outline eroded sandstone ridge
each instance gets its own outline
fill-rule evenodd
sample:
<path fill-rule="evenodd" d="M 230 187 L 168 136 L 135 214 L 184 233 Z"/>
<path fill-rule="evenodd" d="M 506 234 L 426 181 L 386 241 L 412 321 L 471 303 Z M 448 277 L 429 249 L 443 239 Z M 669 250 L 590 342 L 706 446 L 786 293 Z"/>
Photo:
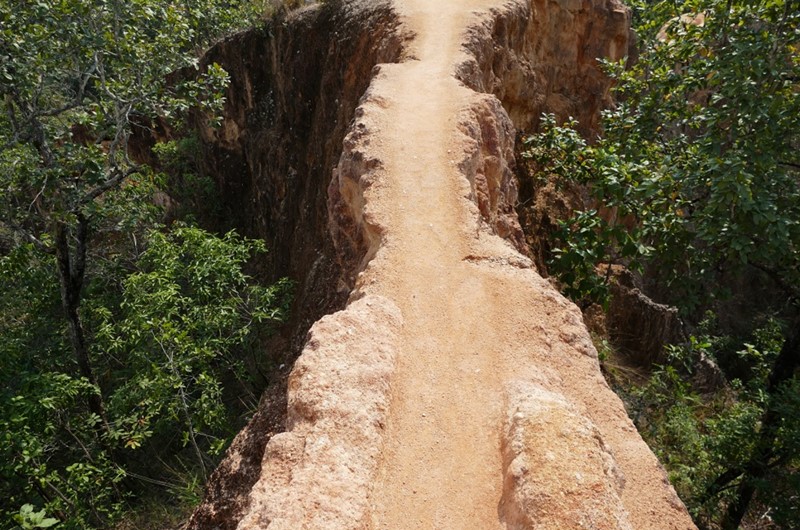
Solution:
<path fill-rule="evenodd" d="M 327 263 L 328 284 L 323 283 L 316 266 L 296 264 L 302 299 L 310 306 L 333 291 L 350 293 L 343 309 L 314 323 L 289 379 L 286 430 L 255 451 L 251 444 L 264 442 L 253 425 L 238 438 L 189 527 L 239 529 L 694 529 L 664 473 L 601 376 L 597 356 L 578 310 L 539 276 L 527 256 L 522 233 L 514 210 L 518 190 L 513 176 L 515 131 L 535 126 L 539 112 L 549 111 L 582 118 L 589 129 L 606 100 L 608 87 L 593 58 L 626 54 L 628 12 L 616 0 L 395 0 L 393 3 L 344 1 L 309 9 L 287 20 L 258 50 L 274 55 L 268 59 L 250 50 L 242 50 L 250 61 L 268 60 L 303 46 L 291 43 L 295 26 L 310 37 L 317 23 L 326 31 L 314 35 L 330 48 L 318 65 L 339 73 L 330 77 L 332 84 L 304 87 L 284 78 L 284 99 L 294 92 L 316 98 L 347 94 L 330 138 L 303 135 L 295 146 L 273 136 L 286 159 L 308 154 L 302 173 L 287 174 L 284 181 L 255 162 L 249 114 L 261 100 L 252 95 L 262 89 L 250 80 L 242 85 L 248 90 L 244 103 L 232 106 L 221 133 L 209 133 L 206 141 L 232 154 L 255 190 L 264 177 L 288 205 L 300 199 L 288 196 L 301 190 L 299 218 L 273 215 L 282 199 L 260 196 L 247 209 L 257 213 L 264 206 L 275 231 L 303 239 L 304 221 L 320 245 L 316 263 Z M 312 122 L 302 126 L 324 131 L 313 109 L 327 108 L 319 101 L 310 105 Z M 310 138 L 326 143 L 316 152 Z M 264 135 L 284 129 L 266 126 Z M 335 30 L 324 21 L 340 20 Z"/>

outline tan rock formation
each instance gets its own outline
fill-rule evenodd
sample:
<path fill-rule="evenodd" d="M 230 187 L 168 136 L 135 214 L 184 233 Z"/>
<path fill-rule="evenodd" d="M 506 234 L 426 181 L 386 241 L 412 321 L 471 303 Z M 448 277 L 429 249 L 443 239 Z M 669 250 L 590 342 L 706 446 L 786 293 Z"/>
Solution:
<path fill-rule="evenodd" d="M 219 62 L 232 77 L 227 91 L 223 125 L 218 130 L 199 125 L 203 169 L 217 180 L 219 211 L 213 211 L 222 230 L 234 227 L 247 236 L 265 240 L 270 251 L 258 269 L 272 279 L 288 276 L 297 283 L 291 321 L 268 346 L 271 364 L 290 367 L 303 348 L 309 327 L 321 317 L 344 307 L 351 287 L 335 279 L 350 277 L 351 264 L 342 265 L 337 258 L 328 225 L 328 184 L 361 96 L 369 86 L 374 65 L 399 60 L 404 36 L 388 0 L 331 3 L 300 11 L 222 41 L 207 53 L 202 63 Z M 233 530 L 249 504 L 249 493 L 258 478 L 266 443 L 274 433 L 285 429 L 287 368 L 280 371 L 261 400 L 255 416 L 233 442 L 231 449 L 208 483 L 205 499 L 189 522 L 188 529 Z"/>
<path fill-rule="evenodd" d="M 266 446 L 260 479 L 252 489 L 249 510 L 238 526 L 240 530 L 270 529 L 274 530 L 363 528 L 368 515 L 367 492 L 374 477 L 382 442 L 382 433 L 388 417 L 388 394 L 398 348 L 397 334 L 402 322 L 398 309 L 388 300 L 377 296 L 367 296 L 349 305 L 347 310 L 324 317 L 312 327 L 307 344 L 290 377 L 287 432 L 275 435 Z"/>
<path fill-rule="evenodd" d="M 597 58 L 620 59 L 626 55 L 630 38 L 628 9 L 618 0 L 519 0 L 497 4 L 492 17 L 486 17 L 468 30 L 465 44 L 471 54 L 458 66 L 457 77 L 474 90 L 494 94 L 501 102 L 518 129 L 529 130 L 537 124 L 542 112 L 554 113 L 561 119 L 571 116 L 578 120 L 584 132 L 597 131 L 600 108 L 610 103 L 609 81 L 598 67 Z"/>
<path fill-rule="evenodd" d="M 503 449 L 505 484 L 499 512 L 508 529 L 568 528 L 606 530 L 632 530 L 619 495 L 625 486 L 625 480 L 601 434 L 586 416 L 580 414 L 561 396 L 544 390 L 534 384 L 518 383 L 510 387 L 507 400 L 511 406 L 507 411 Z"/>
<path fill-rule="evenodd" d="M 660 467 L 600 374 L 596 353 L 578 310 L 536 273 L 530 260 L 518 251 L 525 248 L 514 212 L 517 189 L 512 175 L 515 126 L 530 126 L 538 109 L 569 113 L 574 108 L 593 117 L 607 96 L 608 84 L 588 54 L 624 54 L 627 12 L 613 0 L 395 0 L 393 7 L 401 23 L 399 34 L 414 34 L 405 44 L 403 61 L 376 67 L 351 121 L 327 189 L 329 233 L 342 272 L 341 283 L 353 288 L 345 309 L 316 323 L 290 377 L 287 431 L 268 442 L 257 484 L 238 508 L 239 529 L 507 530 L 512 529 L 688 529 L 695 528 Z M 337 9 L 356 14 L 364 2 L 344 2 Z M 192 528 L 214 528 L 196 516 Z"/>

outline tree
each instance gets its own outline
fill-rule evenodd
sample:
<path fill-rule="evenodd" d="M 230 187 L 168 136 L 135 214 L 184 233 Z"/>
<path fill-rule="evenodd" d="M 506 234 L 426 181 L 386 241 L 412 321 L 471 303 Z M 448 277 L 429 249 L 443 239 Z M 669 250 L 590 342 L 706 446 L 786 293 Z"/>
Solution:
<path fill-rule="evenodd" d="M 253 242 L 181 228 L 173 237 L 165 227 L 153 232 L 161 215 L 153 200 L 164 178 L 145 163 L 134 133 L 153 130 L 179 131 L 190 107 L 201 110 L 213 124 L 222 105 L 227 73 L 216 64 L 197 72 L 198 52 L 215 38 L 254 19 L 258 3 L 224 0 L 135 0 L 0 0 L 0 280 L 0 327 L 4 339 L 0 345 L 0 430 L 4 439 L 0 453 L 0 508 L 7 521 L 58 518 L 61 528 L 104 526 L 124 508 L 134 470 L 148 470 L 130 452 L 159 433 L 154 424 L 175 413 L 175 396 L 181 396 L 184 417 L 177 431 L 191 433 L 188 440 L 202 455 L 197 464 L 203 469 L 211 445 L 196 438 L 214 436 L 217 450 L 225 437 L 218 422 L 206 430 L 193 406 L 209 412 L 221 402 L 219 375 L 231 367 L 222 359 L 241 347 L 251 322 L 281 318 L 264 304 L 277 303 L 278 289 L 259 298 L 241 271 L 244 258 L 261 248 Z M 170 346 L 171 372 L 180 374 L 152 402 L 149 414 L 135 418 L 139 429 L 132 438 L 131 420 L 141 403 L 135 402 L 132 381 L 139 381 L 139 396 L 147 382 L 145 358 L 159 343 L 134 342 L 135 331 L 146 323 L 141 314 L 152 309 L 136 303 L 132 284 L 158 272 L 166 284 L 168 275 L 150 260 L 155 249 L 167 249 L 174 236 L 193 240 L 197 246 L 191 255 L 178 260 L 185 271 L 198 266 L 192 259 L 229 266 L 225 277 L 212 276 L 220 271 L 206 270 L 208 282 L 228 285 L 225 298 L 201 301 L 197 293 L 178 293 L 181 303 L 159 321 L 180 331 L 181 346 Z M 218 313 L 194 314 L 193 328 L 174 322 L 195 303 L 227 311 L 224 331 Z M 215 342 L 201 336 L 200 327 L 218 332 Z M 24 505 L 44 506 L 46 514 L 34 508 L 21 513 Z M 214 252 L 227 252 L 225 259 Z"/>
<path fill-rule="evenodd" d="M 3 433 L 0 451 L 0 508 L 14 518 L 20 505 L 38 503 L 70 529 L 103 526 L 121 514 L 131 486 L 122 483 L 128 476 L 170 485 L 162 479 L 147 477 L 160 467 L 147 460 L 174 462 L 188 445 L 201 480 L 234 431 L 224 393 L 247 385 L 230 383 L 246 379 L 241 355 L 258 328 L 278 324 L 287 310 L 289 285 L 284 281 L 269 287 L 256 286 L 241 269 L 253 253 L 264 251 L 263 243 L 240 238 L 231 232 L 220 238 L 194 227 L 178 226 L 168 231 L 150 230 L 141 241 L 143 251 L 132 265 L 133 271 L 115 278 L 123 286 L 120 293 L 108 292 L 94 281 L 82 308 L 91 326 L 90 356 L 104 375 L 98 387 L 72 369 L 66 340 L 60 330 L 59 297 L 53 256 L 37 252 L 33 245 L 21 246 L 0 260 L 0 277 L 9 288 L 0 294 L 0 326 L 4 339 L 0 346 L 0 379 L 4 388 L 0 409 L 0 429 Z M 99 436 L 96 429 L 101 419 L 86 406 L 86 398 L 103 393 L 107 423 Z"/>
<path fill-rule="evenodd" d="M 154 177 L 150 169 L 130 159 L 128 145 L 133 126 L 148 126 L 155 118 L 168 117 L 197 103 L 211 112 L 222 105 L 221 89 L 227 81 L 226 72 L 214 65 L 196 80 L 170 87 L 165 79 L 172 71 L 196 63 L 192 50 L 204 42 L 198 34 L 204 18 L 196 18 L 189 2 L 135 2 L 83 0 L 29 2 L 3 1 L 0 6 L 3 31 L 0 35 L 0 88 L 5 110 L 0 122 L 0 170 L 4 195 L 0 207 L 6 237 L 16 237 L 55 257 L 64 314 L 69 325 L 71 347 L 82 377 L 94 385 L 98 384 L 88 354 L 86 334 L 79 312 L 87 269 L 87 257 L 93 233 L 107 228 L 107 221 L 120 219 L 118 195 L 132 195 L 130 190 L 120 193 L 123 183 L 134 188 L 152 183 Z M 105 416 L 101 395 L 89 396 L 91 411 L 103 420 Z"/>
<path fill-rule="evenodd" d="M 242 268 L 253 252 L 265 252 L 264 242 L 242 239 L 232 231 L 219 238 L 195 227 L 179 226 L 166 233 L 152 231 L 148 234 L 147 247 L 137 262 L 137 271 L 125 278 L 119 311 L 104 307 L 98 310 L 102 322 L 96 336 L 96 347 L 127 362 L 118 372 L 111 396 L 112 410 L 117 411 L 112 435 L 126 447 L 135 449 L 160 432 L 174 432 L 176 422 L 182 425 L 183 445 L 191 445 L 203 479 L 207 478 L 207 453 L 219 454 L 228 440 L 215 434 L 225 432 L 229 424 L 222 396 L 222 383 L 227 376 L 243 378 L 243 360 L 231 355 L 239 351 L 257 324 L 280 322 L 287 310 L 289 282 L 282 280 L 269 287 L 254 286 Z"/>
<path fill-rule="evenodd" d="M 529 139 L 527 155 L 539 169 L 538 179 L 555 173 L 563 181 L 585 184 L 592 198 L 587 208 L 562 223 L 560 232 L 555 235 L 552 271 L 563 280 L 569 294 L 579 299 L 596 299 L 604 294 L 605 276 L 597 272 L 598 265 L 616 263 L 645 270 L 651 291 L 681 308 L 685 317 L 695 319 L 732 289 L 736 279 L 747 278 L 763 286 L 760 303 L 782 322 L 782 346 L 776 350 L 760 389 L 766 397 L 747 454 L 709 483 L 704 502 L 718 501 L 723 491 L 728 501 L 719 523 L 723 529 L 737 529 L 755 496 L 768 497 L 771 486 L 765 479 L 796 468 L 798 456 L 796 444 L 788 443 L 787 433 L 800 412 L 796 407 L 797 369 L 800 363 L 800 309 L 798 305 L 800 274 L 800 10 L 793 0 L 771 0 L 758 2 L 703 0 L 699 1 L 633 3 L 641 49 L 636 63 L 626 70 L 622 64 L 606 66 L 617 81 L 617 106 L 605 113 L 603 137 L 590 144 L 579 137 L 570 123 L 558 128 L 553 120 L 547 121 L 541 135 Z M 759 324 L 751 322 L 748 328 L 754 333 Z"/>

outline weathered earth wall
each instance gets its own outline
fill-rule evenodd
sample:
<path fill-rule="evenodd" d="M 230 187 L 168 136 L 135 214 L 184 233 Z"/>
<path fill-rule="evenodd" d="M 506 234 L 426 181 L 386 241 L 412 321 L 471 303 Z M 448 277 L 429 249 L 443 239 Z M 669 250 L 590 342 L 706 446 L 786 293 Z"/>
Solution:
<path fill-rule="evenodd" d="M 285 432 L 274 436 L 266 417 L 280 417 L 281 400 L 265 399 L 253 422 L 238 437 L 209 484 L 206 498 L 189 523 L 189 529 L 370 528 L 371 495 L 381 462 L 400 341 L 412 334 L 394 300 L 373 293 L 372 282 L 385 276 L 387 226 L 396 221 L 375 209 L 386 185 L 385 160 L 373 155 L 383 110 L 392 104 L 376 86 L 387 83 L 394 70 L 384 65 L 402 60 L 412 36 L 401 32 L 398 15 L 389 3 L 345 0 L 303 10 L 278 23 L 228 39 L 212 50 L 205 60 L 220 62 L 232 75 L 224 124 L 218 131 L 202 130 L 206 169 L 217 177 L 225 222 L 267 242 L 272 255 L 265 267 L 273 277 L 288 275 L 299 282 L 293 327 L 286 349 L 288 362 L 304 347 L 289 379 Z M 527 285 L 520 301 L 542 307 L 556 328 L 526 322 L 531 345 L 503 344 L 522 359 L 541 360 L 540 374 L 527 377 L 532 367 L 521 367 L 519 378 L 505 385 L 497 474 L 503 478 L 502 498 L 490 515 L 509 528 L 611 528 L 626 530 L 646 519 L 651 502 L 665 511 L 667 528 L 692 528 L 682 506 L 613 395 L 603 385 L 594 351 L 577 310 L 530 270 L 527 245 L 517 217 L 518 185 L 514 177 L 516 131 L 535 129 L 540 112 L 577 116 L 588 130 L 596 127 L 599 109 L 608 102 L 608 84 L 594 58 L 598 56 L 623 57 L 628 43 L 628 11 L 614 0 L 514 0 L 494 10 L 468 31 L 465 58 L 456 68 L 458 79 L 478 93 L 456 118 L 460 151 L 451 160 L 466 180 L 463 197 L 471 201 L 467 223 L 474 223 L 475 251 L 462 259 L 484 278 L 497 274 L 496 285 L 512 290 L 515 279 Z M 562 358 L 578 372 L 594 370 L 588 384 L 605 388 L 608 411 L 596 393 L 582 394 L 578 406 L 559 392 L 582 387 L 579 376 L 552 373 L 546 364 Z M 634 486 L 645 485 L 659 494 L 645 500 L 629 520 L 633 494 L 621 469 L 633 470 L 639 460 L 646 477 L 628 476 Z M 551 455 L 536 452 L 551 436 L 558 439 Z M 484 233 L 497 235 L 511 244 L 485 239 Z M 569 503 L 563 498 L 569 487 L 576 490 Z"/>
<path fill-rule="evenodd" d="M 585 132 L 598 130 L 600 110 L 610 104 L 610 82 L 599 67 L 597 57 L 618 60 L 627 55 L 630 38 L 630 13 L 619 0 L 525 0 L 510 3 L 469 32 L 467 47 L 475 59 L 463 63 L 457 77 L 474 90 L 495 95 L 502 103 L 518 131 L 533 132 L 542 113 L 553 113 L 560 119 L 575 117 Z"/>
<path fill-rule="evenodd" d="M 201 142 L 203 171 L 214 178 L 218 191 L 219 211 L 217 222 L 221 229 L 235 228 L 244 235 L 266 240 L 269 253 L 259 267 L 267 279 L 289 277 L 297 283 L 291 321 L 271 345 L 270 357 L 283 365 L 248 426 L 236 437 L 224 461 L 210 479 L 204 502 L 189 521 L 188 529 L 234 529 L 248 503 L 248 495 L 259 476 L 264 449 L 272 434 L 282 431 L 286 415 L 286 377 L 305 340 L 309 327 L 322 316 L 342 308 L 348 297 L 347 270 L 337 258 L 328 226 L 328 185 L 342 150 L 342 145 L 360 99 L 369 85 L 374 65 L 398 61 L 404 42 L 388 0 L 330 3 L 303 9 L 222 41 L 208 52 L 202 62 L 221 64 L 230 75 L 223 122 L 217 130 L 198 125 Z"/>
<path fill-rule="evenodd" d="M 236 228 L 246 236 L 265 239 L 270 253 L 262 265 L 269 278 L 289 277 L 299 283 L 293 312 L 299 332 L 293 339 L 303 342 L 309 325 L 324 315 L 341 307 L 350 291 L 337 281 L 343 274 L 342 265 L 336 261 L 328 224 L 328 184 L 341 154 L 343 141 L 359 101 L 369 85 L 374 65 L 398 61 L 404 39 L 397 30 L 398 22 L 387 1 L 379 1 L 335 2 L 300 10 L 220 42 L 207 53 L 202 62 L 221 64 L 230 75 L 222 125 L 218 128 L 199 127 L 202 147 L 202 170 L 216 180 L 220 212 L 218 221 L 223 228 Z"/>

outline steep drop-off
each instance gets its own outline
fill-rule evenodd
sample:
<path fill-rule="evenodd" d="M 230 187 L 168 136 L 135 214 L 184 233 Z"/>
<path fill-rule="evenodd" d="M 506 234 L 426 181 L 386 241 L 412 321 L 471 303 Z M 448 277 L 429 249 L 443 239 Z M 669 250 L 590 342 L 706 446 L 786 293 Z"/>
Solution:
<path fill-rule="evenodd" d="M 601 376 L 596 353 L 578 311 L 534 271 L 516 215 L 517 186 L 512 175 L 516 128 L 535 126 L 539 111 L 580 115 L 590 128 L 609 88 L 592 58 L 599 55 L 622 56 L 627 45 L 627 10 L 613 1 L 397 0 L 391 4 L 343 1 L 301 12 L 267 34 L 248 33 L 224 43 L 210 54 L 234 72 L 227 118 L 220 132 L 205 136 L 231 216 L 271 242 L 274 253 L 289 252 L 289 261 L 272 265 L 302 281 L 296 308 L 314 317 L 336 307 L 337 293 L 349 292 L 346 308 L 315 322 L 289 378 L 286 431 L 266 442 L 255 421 L 239 438 L 209 486 L 209 496 L 190 522 L 190 528 L 289 529 L 688 529 L 694 527 L 659 466 Z M 256 112 L 264 102 L 282 102 L 272 114 Z"/>
<path fill-rule="evenodd" d="M 223 124 L 214 130 L 199 120 L 197 126 L 201 142 L 202 169 L 217 181 L 218 225 L 266 241 L 270 254 L 258 265 L 269 280 L 289 276 L 296 284 L 291 322 L 269 343 L 270 359 L 281 367 L 252 420 L 234 441 L 227 455 L 208 483 L 205 500 L 189 521 L 189 528 L 235 528 L 248 502 L 249 491 L 259 476 L 266 443 L 274 432 L 283 430 L 286 413 L 285 377 L 305 342 L 309 327 L 322 316 L 342 308 L 349 294 L 347 271 L 337 258 L 328 226 L 327 187 L 357 106 L 372 77 L 374 65 L 398 60 L 402 49 L 403 33 L 388 1 L 365 1 L 315 7 L 298 11 L 222 41 L 207 53 L 202 63 L 220 63 L 232 78 L 227 92 Z"/>

